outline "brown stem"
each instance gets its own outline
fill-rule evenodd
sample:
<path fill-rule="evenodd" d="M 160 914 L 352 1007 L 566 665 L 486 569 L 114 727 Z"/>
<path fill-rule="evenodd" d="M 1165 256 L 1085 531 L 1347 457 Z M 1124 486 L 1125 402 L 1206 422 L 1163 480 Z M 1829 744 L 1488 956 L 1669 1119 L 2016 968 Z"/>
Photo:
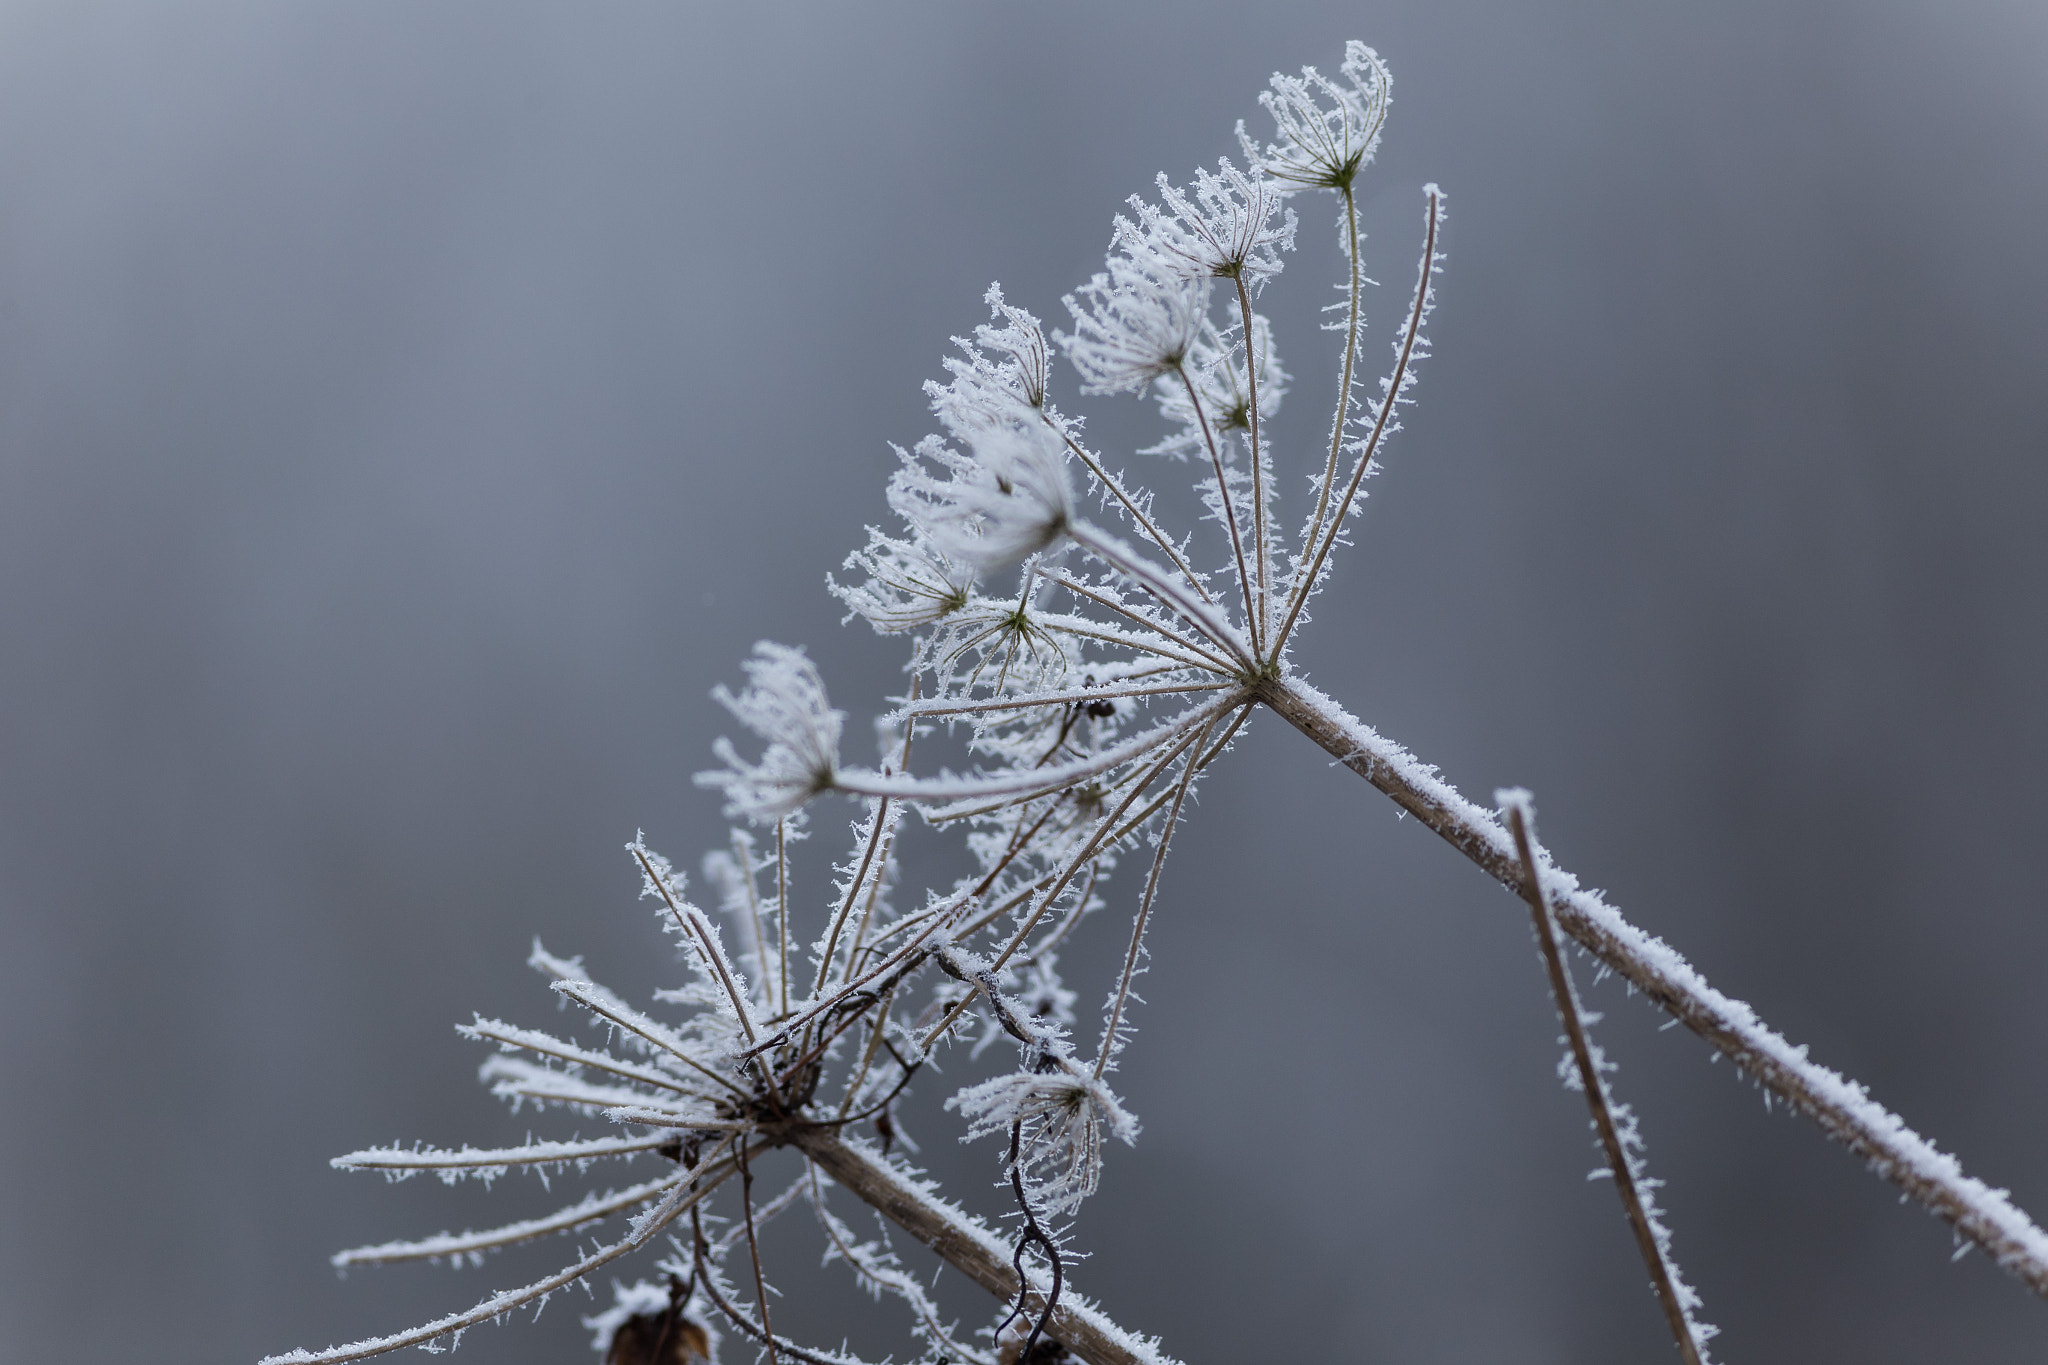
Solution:
<path fill-rule="evenodd" d="M 1342 361 L 1336 411 L 1326 468 L 1320 481 L 1317 507 L 1304 535 L 1301 557 L 1305 559 L 1312 553 L 1321 532 L 1337 470 L 1343 433 L 1348 423 L 1360 319 L 1360 272 L 1355 195 L 1351 184 L 1342 188 L 1346 218 L 1345 243 L 1349 266 L 1349 305 L 1347 317 L 1347 337 Z"/>
<path fill-rule="evenodd" d="M 1510 807 L 1507 818 L 1523 871 L 1527 899 L 1557 1007 L 1599 1138 L 1643 1259 L 1674 1339 L 1687 1365 L 1702 1365 L 1695 1331 L 1680 1298 L 1673 1271 L 1662 1250 L 1639 1191 L 1635 1173 L 1614 1120 L 1604 1079 L 1594 1059 L 1565 961 L 1561 954 L 1522 808 Z"/>
<path fill-rule="evenodd" d="M 1235 567 L 1246 609 L 1246 626 L 1255 656 L 1259 651 L 1259 623 L 1254 601 L 1255 590 L 1251 571 L 1246 561 L 1232 496 L 1228 487 L 1217 438 L 1208 421 L 1199 394 L 1182 363 L 1175 367 L 1199 424 L 1211 461 L 1218 496 L 1232 549 Z"/>
<path fill-rule="evenodd" d="M 776 1344 L 769 1313 L 768 1298 L 755 1228 L 751 1196 L 752 1178 L 750 1166 L 746 1159 L 745 1149 L 741 1147 L 736 1152 L 742 1183 L 742 1202 L 745 1228 L 755 1282 L 762 1337 L 766 1345 L 769 1365 L 777 1365 Z"/>
<path fill-rule="evenodd" d="M 2040 1230 L 2001 1194 L 1964 1175 L 1958 1164 L 1889 1114 L 1878 1119 L 1859 1088 L 1813 1063 L 1756 1019 L 1747 1007 L 1716 992 L 1667 949 L 1582 892 L 1560 897 L 1553 910 L 1559 927 L 1602 963 L 1724 1055 L 1763 1087 L 1818 1123 L 1823 1130 L 2042 1296 L 2048 1298 L 2048 1262 Z M 1293 677 L 1263 682 L 1256 694 L 1273 710 L 1346 766 L 1366 779 L 1518 897 L 1528 896 L 1527 879 L 1510 841 L 1492 817 L 1344 714 L 1333 702 Z"/>
<path fill-rule="evenodd" d="M 1248 287 L 1241 269 L 1234 278 L 1240 307 L 1247 358 L 1247 403 L 1254 510 L 1254 530 L 1258 609 L 1253 619 L 1252 630 L 1255 652 L 1261 652 L 1268 627 L 1269 560 L 1266 524 L 1266 504 L 1260 459 L 1260 427 L 1256 359 L 1253 352 L 1253 320 Z"/>
<path fill-rule="evenodd" d="M 1433 185 L 1429 190 L 1425 241 L 1417 288 L 1398 351 L 1396 367 L 1388 379 L 1369 435 L 1361 447 L 1344 493 L 1324 526 L 1320 507 L 1316 521 L 1322 538 L 1303 549 L 1307 560 L 1305 573 L 1298 571 L 1290 592 L 1285 619 L 1273 635 L 1269 657 L 1276 661 L 1309 595 L 1313 592 L 1324 563 L 1337 540 L 1359 488 L 1392 425 L 1393 416 L 1414 361 L 1431 290 L 1430 279 L 1435 267 L 1442 209 L 1442 197 Z"/>

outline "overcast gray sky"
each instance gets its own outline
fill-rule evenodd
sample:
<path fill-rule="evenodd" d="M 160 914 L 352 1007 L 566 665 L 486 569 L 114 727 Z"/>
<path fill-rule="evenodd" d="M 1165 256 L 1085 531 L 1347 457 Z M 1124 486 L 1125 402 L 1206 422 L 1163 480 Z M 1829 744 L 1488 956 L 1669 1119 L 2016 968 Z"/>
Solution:
<path fill-rule="evenodd" d="M 1364 201 L 1382 325 L 1413 276 L 1423 182 L 1441 182 L 1452 208 L 1434 359 L 1300 660 L 1320 685 L 1480 799 L 1505 782 L 1533 787 L 1558 858 L 2023 1205 L 2048 1216 L 2048 916 L 2042 889 L 2047 659 L 2048 15 L 2026 2 L 858 5 L 14 2 L 0 24 L 0 1358 L 218 1362 L 391 1330 L 471 1302 L 525 1266 L 332 1275 L 335 1248 L 538 1212 L 537 1191 L 393 1187 L 327 1170 L 330 1155 L 392 1138 L 487 1142 L 526 1130 L 479 1091 L 458 1020 L 555 1017 L 523 959 L 534 934 L 635 995 L 669 974 L 620 846 L 638 828 L 689 865 L 724 826 L 689 778 L 727 722 L 707 697 L 759 636 L 807 644 L 860 726 L 896 680 L 896 650 L 841 625 L 821 579 L 883 514 L 888 445 L 928 430 L 920 388 L 992 279 L 1043 316 L 1097 265 L 1122 197 L 1226 153 L 1265 76 L 1372 41 L 1395 68 L 1396 108 Z M 1573 1097 L 1558 1088 L 1545 983 L 1514 901 L 1270 719 L 1256 725 L 1176 846 L 1124 1086 L 1146 1127 L 1081 1220 L 1082 1287 L 1185 1360 L 1639 1362 L 1669 1349 Z M 1596 995 L 1690 1271 L 1733 1362 L 2037 1361 L 2048 1308 L 1826 1143 L 1613 989 Z M 1272 433 L 1305 468 L 1335 388 L 1317 312 L 1339 267 L 1325 205 L 1305 204 L 1302 247 L 1266 298 L 1298 387 Z M 467 1339 L 465 1360 L 583 1359 L 574 1303 Z M 993 1157 L 958 1149 L 935 1082 L 917 1128 L 933 1166 L 978 1196 Z M 836 1343 L 839 1289 L 795 1296 L 791 1320 Z M 1143 410 L 1083 406 L 1105 441 L 1152 440 Z M 1219 1075 L 1249 1098 L 1218 1115 Z"/>

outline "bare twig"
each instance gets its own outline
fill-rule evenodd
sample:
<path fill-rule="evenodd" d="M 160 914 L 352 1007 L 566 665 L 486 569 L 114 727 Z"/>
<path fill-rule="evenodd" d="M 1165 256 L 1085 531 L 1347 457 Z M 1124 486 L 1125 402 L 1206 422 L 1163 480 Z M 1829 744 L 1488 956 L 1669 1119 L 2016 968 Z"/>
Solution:
<path fill-rule="evenodd" d="M 998 1340 L 1012 1321 L 1027 1314 L 1031 1296 L 1024 1270 L 1026 1250 L 1035 1245 L 1047 1261 L 1051 1272 L 1051 1284 L 1018 1355 L 1019 1365 L 1026 1365 L 1033 1360 L 1035 1348 L 1058 1306 L 1064 1282 L 1064 1268 L 1057 1243 L 1041 1226 L 1025 1189 L 1020 1154 L 1022 1123 L 1021 1119 L 1010 1126 L 1009 1174 L 1015 1200 L 1026 1223 L 1013 1252 L 1012 1261 L 1019 1283 L 1018 1302 L 994 1331 Z"/>
<path fill-rule="evenodd" d="M 1211 461 L 1217 496 L 1232 550 L 1235 567 L 1245 606 L 1247 629 L 1254 654 L 1259 651 L 1259 622 L 1255 596 L 1254 574 L 1246 560 L 1235 510 L 1219 446 L 1192 378 L 1187 372 L 1184 362 L 1175 366 L 1192 410 L 1199 424 Z"/>
<path fill-rule="evenodd" d="M 1864 1089 L 1822 1065 L 1764 1024 L 1748 1006 L 1716 990 L 1672 948 L 1636 927 L 1599 897 L 1578 887 L 1575 880 L 1552 867 L 1553 910 L 1558 926 L 1596 958 L 1722 1053 L 1771 1093 L 1818 1122 L 1822 1129 L 2041 1295 L 2048 1298 L 2048 1236 L 2004 1194 L 1963 1173 L 1959 1164 L 1870 1098 Z M 1508 831 L 1488 812 L 1468 800 L 1426 766 L 1352 717 L 1326 695 L 1291 676 L 1266 683 L 1258 695 L 1279 715 L 1430 828 L 1494 879 L 1526 899 L 1527 881 Z"/>
<path fill-rule="evenodd" d="M 751 1196 L 752 1174 L 744 1149 L 740 1148 L 737 1155 L 742 1188 L 741 1196 L 744 1224 L 755 1283 L 762 1338 L 766 1346 L 770 1365 L 777 1365 L 776 1344 L 770 1319 L 767 1288 L 762 1269 L 758 1242 L 755 1229 L 753 1204 Z"/>
<path fill-rule="evenodd" d="M 1117 983 L 1093 1073 L 1098 1080 L 1102 1077 L 1114 1052 L 1123 1012 L 1137 971 L 1145 933 L 1164 864 L 1186 795 L 1200 765 L 1191 757 L 1173 790 L 1171 807 L 1159 832 L 1157 848 L 1142 892 L 1129 947 Z"/>
<path fill-rule="evenodd" d="M 1674 1340 L 1687 1365 L 1702 1365 L 1701 1335 L 1688 1310 L 1685 1291 L 1665 1248 L 1665 1238 L 1637 1182 L 1637 1160 L 1624 1146 L 1601 1069 L 1592 1052 L 1568 968 L 1560 952 L 1528 826 L 1526 793 L 1515 793 L 1507 804 L 1507 818 L 1525 878 L 1525 892 L 1560 1019 L 1565 1027 L 1573 1060 L 1612 1176 Z"/>
<path fill-rule="evenodd" d="M 1283 621 L 1272 637 L 1269 657 L 1277 659 L 1309 596 L 1314 593 L 1324 562 L 1338 538 L 1358 490 L 1391 427 L 1392 418 L 1411 375 L 1430 302 L 1432 273 L 1436 270 L 1437 248 L 1442 216 L 1443 195 L 1433 185 L 1428 188 L 1425 240 L 1416 290 L 1398 349 L 1395 368 L 1388 379 L 1370 432 L 1359 448 L 1354 467 L 1343 494 L 1324 524 L 1320 506 L 1315 523 L 1321 530 L 1320 542 L 1312 540 L 1304 549 L 1306 569 L 1298 566 Z M 1331 471 L 1334 476 L 1336 447 L 1333 443 Z M 1347 383 L 1350 362 L 1347 350 Z M 1351 201 L 1347 190 L 1347 213 Z"/>
<path fill-rule="evenodd" d="M 1304 532 L 1300 558 L 1305 561 L 1312 553 L 1320 536 L 1337 470 L 1344 432 L 1348 426 L 1353 390 L 1357 344 L 1361 320 L 1361 282 L 1355 190 L 1348 182 L 1341 188 L 1345 217 L 1344 244 L 1349 271 L 1349 287 L 1345 345 L 1341 359 L 1339 387 L 1327 461 L 1322 477 L 1318 481 L 1318 501 L 1314 514 Z M 1283 629 L 1274 638 L 1275 653 L 1286 635 Z"/>

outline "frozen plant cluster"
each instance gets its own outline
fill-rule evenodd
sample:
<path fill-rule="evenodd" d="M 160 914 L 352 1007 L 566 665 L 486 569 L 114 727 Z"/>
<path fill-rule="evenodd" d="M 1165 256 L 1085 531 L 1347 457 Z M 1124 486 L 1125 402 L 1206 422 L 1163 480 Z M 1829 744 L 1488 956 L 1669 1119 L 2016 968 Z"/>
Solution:
<path fill-rule="evenodd" d="M 409 1345 L 435 1346 L 646 1252 L 660 1278 L 620 1288 L 615 1306 L 587 1320 L 609 1363 L 713 1358 L 723 1346 L 815 1365 L 855 1365 L 848 1351 L 800 1344 L 778 1331 L 759 1246 L 767 1225 L 794 1208 L 808 1211 L 827 1253 L 876 1296 L 901 1300 L 923 1359 L 995 1365 L 1076 1357 L 1100 1365 L 1167 1360 L 1158 1340 L 1122 1329 L 1069 1283 L 1071 1218 L 1102 1180 L 1106 1151 L 1138 1139 L 1139 1121 L 1117 1095 L 1169 848 L 1196 789 L 1262 707 L 1278 715 L 1527 902 L 1570 1046 L 1562 1074 L 1580 1090 L 1681 1354 L 1705 1360 L 1697 1294 L 1677 1275 L 1632 1116 L 1613 1101 L 1558 945 L 1567 936 L 2031 1285 L 2048 1294 L 2048 1236 L 1852 1084 L 1808 1058 L 1553 863 L 1534 842 L 1526 793 L 1483 810 L 1299 677 L 1289 657 L 1425 359 L 1445 197 L 1425 186 L 1421 257 L 1376 383 L 1366 383 L 1357 194 L 1390 110 L 1391 77 L 1376 52 L 1353 41 L 1336 74 L 1275 75 L 1262 95 L 1271 137 L 1237 128 L 1240 157 L 1158 185 L 1115 219 L 1105 267 L 1063 300 L 1068 328 L 1053 332 L 991 285 L 987 314 L 927 390 L 939 430 L 903 450 L 886 495 L 898 523 L 869 531 L 831 588 L 853 616 L 907 644 L 906 687 L 879 719 L 880 752 L 866 764 L 845 753 L 845 719 L 802 650 L 764 642 L 744 664 L 745 687 L 716 695 L 752 740 L 720 743 L 703 783 L 722 791 L 735 824 L 692 882 L 637 837 L 628 847 L 652 908 L 686 965 L 686 978 L 643 1012 L 535 943 L 530 963 L 600 1036 L 582 1040 L 479 1017 L 461 1031 L 492 1048 L 481 1074 L 496 1096 L 609 1123 L 605 1135 L 496 1149 L 378 1148 L 337 1158 L 337 1167 L 456 1180 L 637 1162 L 637 1170 L 540 1218 L 342 1252 L 336 1265 L 479 1260 L 504 1246 L 569 1235 L 577 1251 L 559 1271 L 414 1329 L 267 1363 L 348 1362 Z M 1269 323 L 1254 308 L 1297 244 L 1297 199 L 1330 198 L 1345 269 L 1335 340 L 1338 400 L 1323 444 L 1281 462 L 1265 429 L 1288 387 Z M 945 1048 L 972 1076 L 946 1104 L 998 1157 L 1012 1206 L 999 1227 L 969 1215 L 900 1160 L 898 1101 Z M 1190 531 L 1162 525 L 1150 494 L 1060 406 L 1066 371 L 1080 394 L 1149 398 L 1166 430 L 1147 451 L 1192 474 L 1205 519 Z M 859 1201 L 994 1297 L 981 1323 L 950 1321 L 884 1231 L 857 1234 L 833 1202 Z M 852 803 L 850 840 L 823 895 L 799 889 L 790 857 L 823 800 Z M 948 883 L 906 873 L 901 844 L 911 822 L 959 841 L 967 870 Z M 1062 961 L 1078 923 L 1112 909 L 1130 925 L 1109 962 Z M 756 1175 L 772 1171 L 782 1187 L 757 1198 Z M 1099 1018 L 1076 1011 L 1084 992 L 1101 1000 Z"/>

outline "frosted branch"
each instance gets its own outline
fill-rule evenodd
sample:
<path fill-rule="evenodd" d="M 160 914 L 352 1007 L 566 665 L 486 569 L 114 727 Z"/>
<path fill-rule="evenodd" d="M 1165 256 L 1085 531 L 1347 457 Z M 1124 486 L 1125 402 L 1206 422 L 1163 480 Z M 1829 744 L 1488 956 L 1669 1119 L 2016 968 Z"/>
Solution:
<path fill-rule="evenodd" d="M 2042 1296 L 2048 1297 L 2048 1236 L 2005 1195 L 1964 1173 L 1959 1164 L 1870 1098 L 1864 1087 L 1809 1059 L 1805 1047 L 1793 1045 L 1761 1021 L 1750 1007 L 1715 990 L 1676 950 L 1638 928 L 1546 857 L 1541 858 L 1557 924 L 1587 951 L 1731 1060 L 1772 1094 L 1815 1120 L 1821 1128 Z M 1526 899 L 1529 891 L 1511 836 L 1498 821 L 1402 749 L 1363 725 L 1327 696 L 1295 678 L 1265 684 L 1259 694 L 1278 714 L 1425 824 L 1502 885 Z"/>
<path fill-rule="evenodd" d="M 1697 1322 L 1692 1314 L 1700 1303 L 1699 1296 L 1681 1277 L 1669 1249 L 1670 1237 L 1653 1198 L 1640 1153 L 1641 1143 L 1631 1113 L 1612 1102 L 1599 1053 L 1590 1042 L 1570 974 L 1559 948 L 1531 830 L 1533 811 L 1527 792 L 1518 789 L 1495 794 L 1505 813 L 1519 859 L 1536 934 L 1561 1022 L 1565 1027 L 1572 1061 L 1612 1176 L 1668 1324 L 1686 1365 L 1706 1365 L 1704 1343 L 1717 1329 Z"/>

